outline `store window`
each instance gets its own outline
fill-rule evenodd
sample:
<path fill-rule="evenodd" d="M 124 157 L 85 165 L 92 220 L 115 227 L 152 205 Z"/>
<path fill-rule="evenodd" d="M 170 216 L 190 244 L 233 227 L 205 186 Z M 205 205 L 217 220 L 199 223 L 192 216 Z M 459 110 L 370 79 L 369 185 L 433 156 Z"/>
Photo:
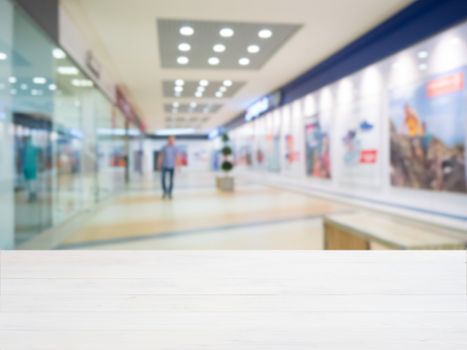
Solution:
<path fill-rule="evenodd" d="M 125 130 L 125 119 L 114 107 L 112 103 L 79 68 L 66 53 L 50 40 L 34 22 L 19 7 L 8 0 L 0 0 L 0 201 L 2 217 L 0 224 L 0 249 L 17 247 L 37 237 L 48 229 L 66 221 L 75 215 L 91 208 L 101 199 L 123 188 L 126 157 L 126 138 L 115 135 L 115 130 Z"/>
<path fill-rule="evenodd" d="M 0 210 L 2 218 L 0 221 L 0 249 L 12 248 L 14 244 L 14 227 L 13 172 L 13 147 L 11 105 L 12 98 L 9 77 L 12 76 L 12 61 L 14 56 L 12 51 L 13 33 L 14 8 L 10 2 L 6 0 L 0 0 Z"/>

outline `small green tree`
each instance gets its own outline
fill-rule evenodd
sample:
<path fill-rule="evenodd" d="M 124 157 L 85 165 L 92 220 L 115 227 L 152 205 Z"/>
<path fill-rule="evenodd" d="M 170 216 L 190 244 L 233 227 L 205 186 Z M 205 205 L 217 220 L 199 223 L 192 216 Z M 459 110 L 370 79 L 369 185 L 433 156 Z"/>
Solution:
<path fill-rule="evenodd" d="M 227 133 L 224 133 L 222 136 L 223 148 L 222 146 L 221 152 L 223 156 L 223 160 L 221 164 L 221 168 L 225 173 L 227 175 L 233 169 L 234 165 L 230 158 L 232 158 L 231 157 L 233 153 L 232 148 L 231 148 L 229 143 L 230 139 Z"/>

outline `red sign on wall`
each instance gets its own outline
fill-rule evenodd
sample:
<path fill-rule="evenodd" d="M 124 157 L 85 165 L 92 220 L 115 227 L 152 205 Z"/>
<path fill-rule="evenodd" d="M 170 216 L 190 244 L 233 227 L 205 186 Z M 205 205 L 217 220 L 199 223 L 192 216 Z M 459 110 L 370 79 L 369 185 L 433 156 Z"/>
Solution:
<path fill-rule="evenodd" d="M 140 119 L 133 108 L 131 104 L 121 89 L 117 86 L 116 93 L 116 105 L 122 112 L 125 116 L 129 122 L 135 125 L 139 128 L 141 132 L 145 133 L 146 129 L 144 123 Z"/>
<path fill-rule="evenodd" d="M 360 163 L 363 164 L 375 164 L 377 161 L 377 150 L 362 150 L 360 154 Z"/>
<path fill-rule="evenodd" d="M 464 72 L 459 72 L 453 74 L 447 75 L 433 80 L 428 83 L 427 93 L 430 98 L 442 95 L 459 91 L 464 88 Z"/>

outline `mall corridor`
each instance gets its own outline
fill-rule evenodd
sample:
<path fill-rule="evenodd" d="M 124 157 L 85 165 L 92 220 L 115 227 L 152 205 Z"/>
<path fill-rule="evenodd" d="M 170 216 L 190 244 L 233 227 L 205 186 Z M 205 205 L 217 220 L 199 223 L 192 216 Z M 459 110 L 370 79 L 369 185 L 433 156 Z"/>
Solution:
<path fill-rule="evenodd" d="M 161 199 L 161 190 L 150 183 L 134 188 L 128 193 L 124 194 L 97 213 L 89 224 L 71 235 L 59 248 L 66 249 L 301 249 L 323 249 L 322 217 L 326 214 L 348 211 L 348 207 L 339 203 L 247 182 L 239 185 L 235 193 L 219 193 L 214 186 L 215 180 L 213 175 L 208 173 L 199 173 L 180 178 L 180 185 L 171 201 Z"/>
<path fill-rule="evenodd" d="M 467 350 L 467 0 L 0 0 L 0 350 L 406 350 Z"/>

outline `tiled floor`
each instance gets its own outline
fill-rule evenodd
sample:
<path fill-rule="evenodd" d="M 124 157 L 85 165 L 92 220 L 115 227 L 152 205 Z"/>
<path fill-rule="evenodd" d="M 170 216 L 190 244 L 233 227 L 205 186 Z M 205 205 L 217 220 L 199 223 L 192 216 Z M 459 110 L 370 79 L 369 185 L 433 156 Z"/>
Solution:
<path fill-rule="evenodd" d="M 321 218 L 324 214 L 348 211 L 348 207 L 338 203 L 259 185 L 240 182 L 233 194 L 218 192 L 214 187 L 214 179 L 212 174 L 201 173 L 178 176 L 178 187 L 172 201 L 161 199 L 160 192 L 157 179 L 138 183 L 129 191 L 98 212 L 91 222 L 87 223 L 59 247 L 66 249 L 201 249 L 322 249 L 322 225 Z"/>

